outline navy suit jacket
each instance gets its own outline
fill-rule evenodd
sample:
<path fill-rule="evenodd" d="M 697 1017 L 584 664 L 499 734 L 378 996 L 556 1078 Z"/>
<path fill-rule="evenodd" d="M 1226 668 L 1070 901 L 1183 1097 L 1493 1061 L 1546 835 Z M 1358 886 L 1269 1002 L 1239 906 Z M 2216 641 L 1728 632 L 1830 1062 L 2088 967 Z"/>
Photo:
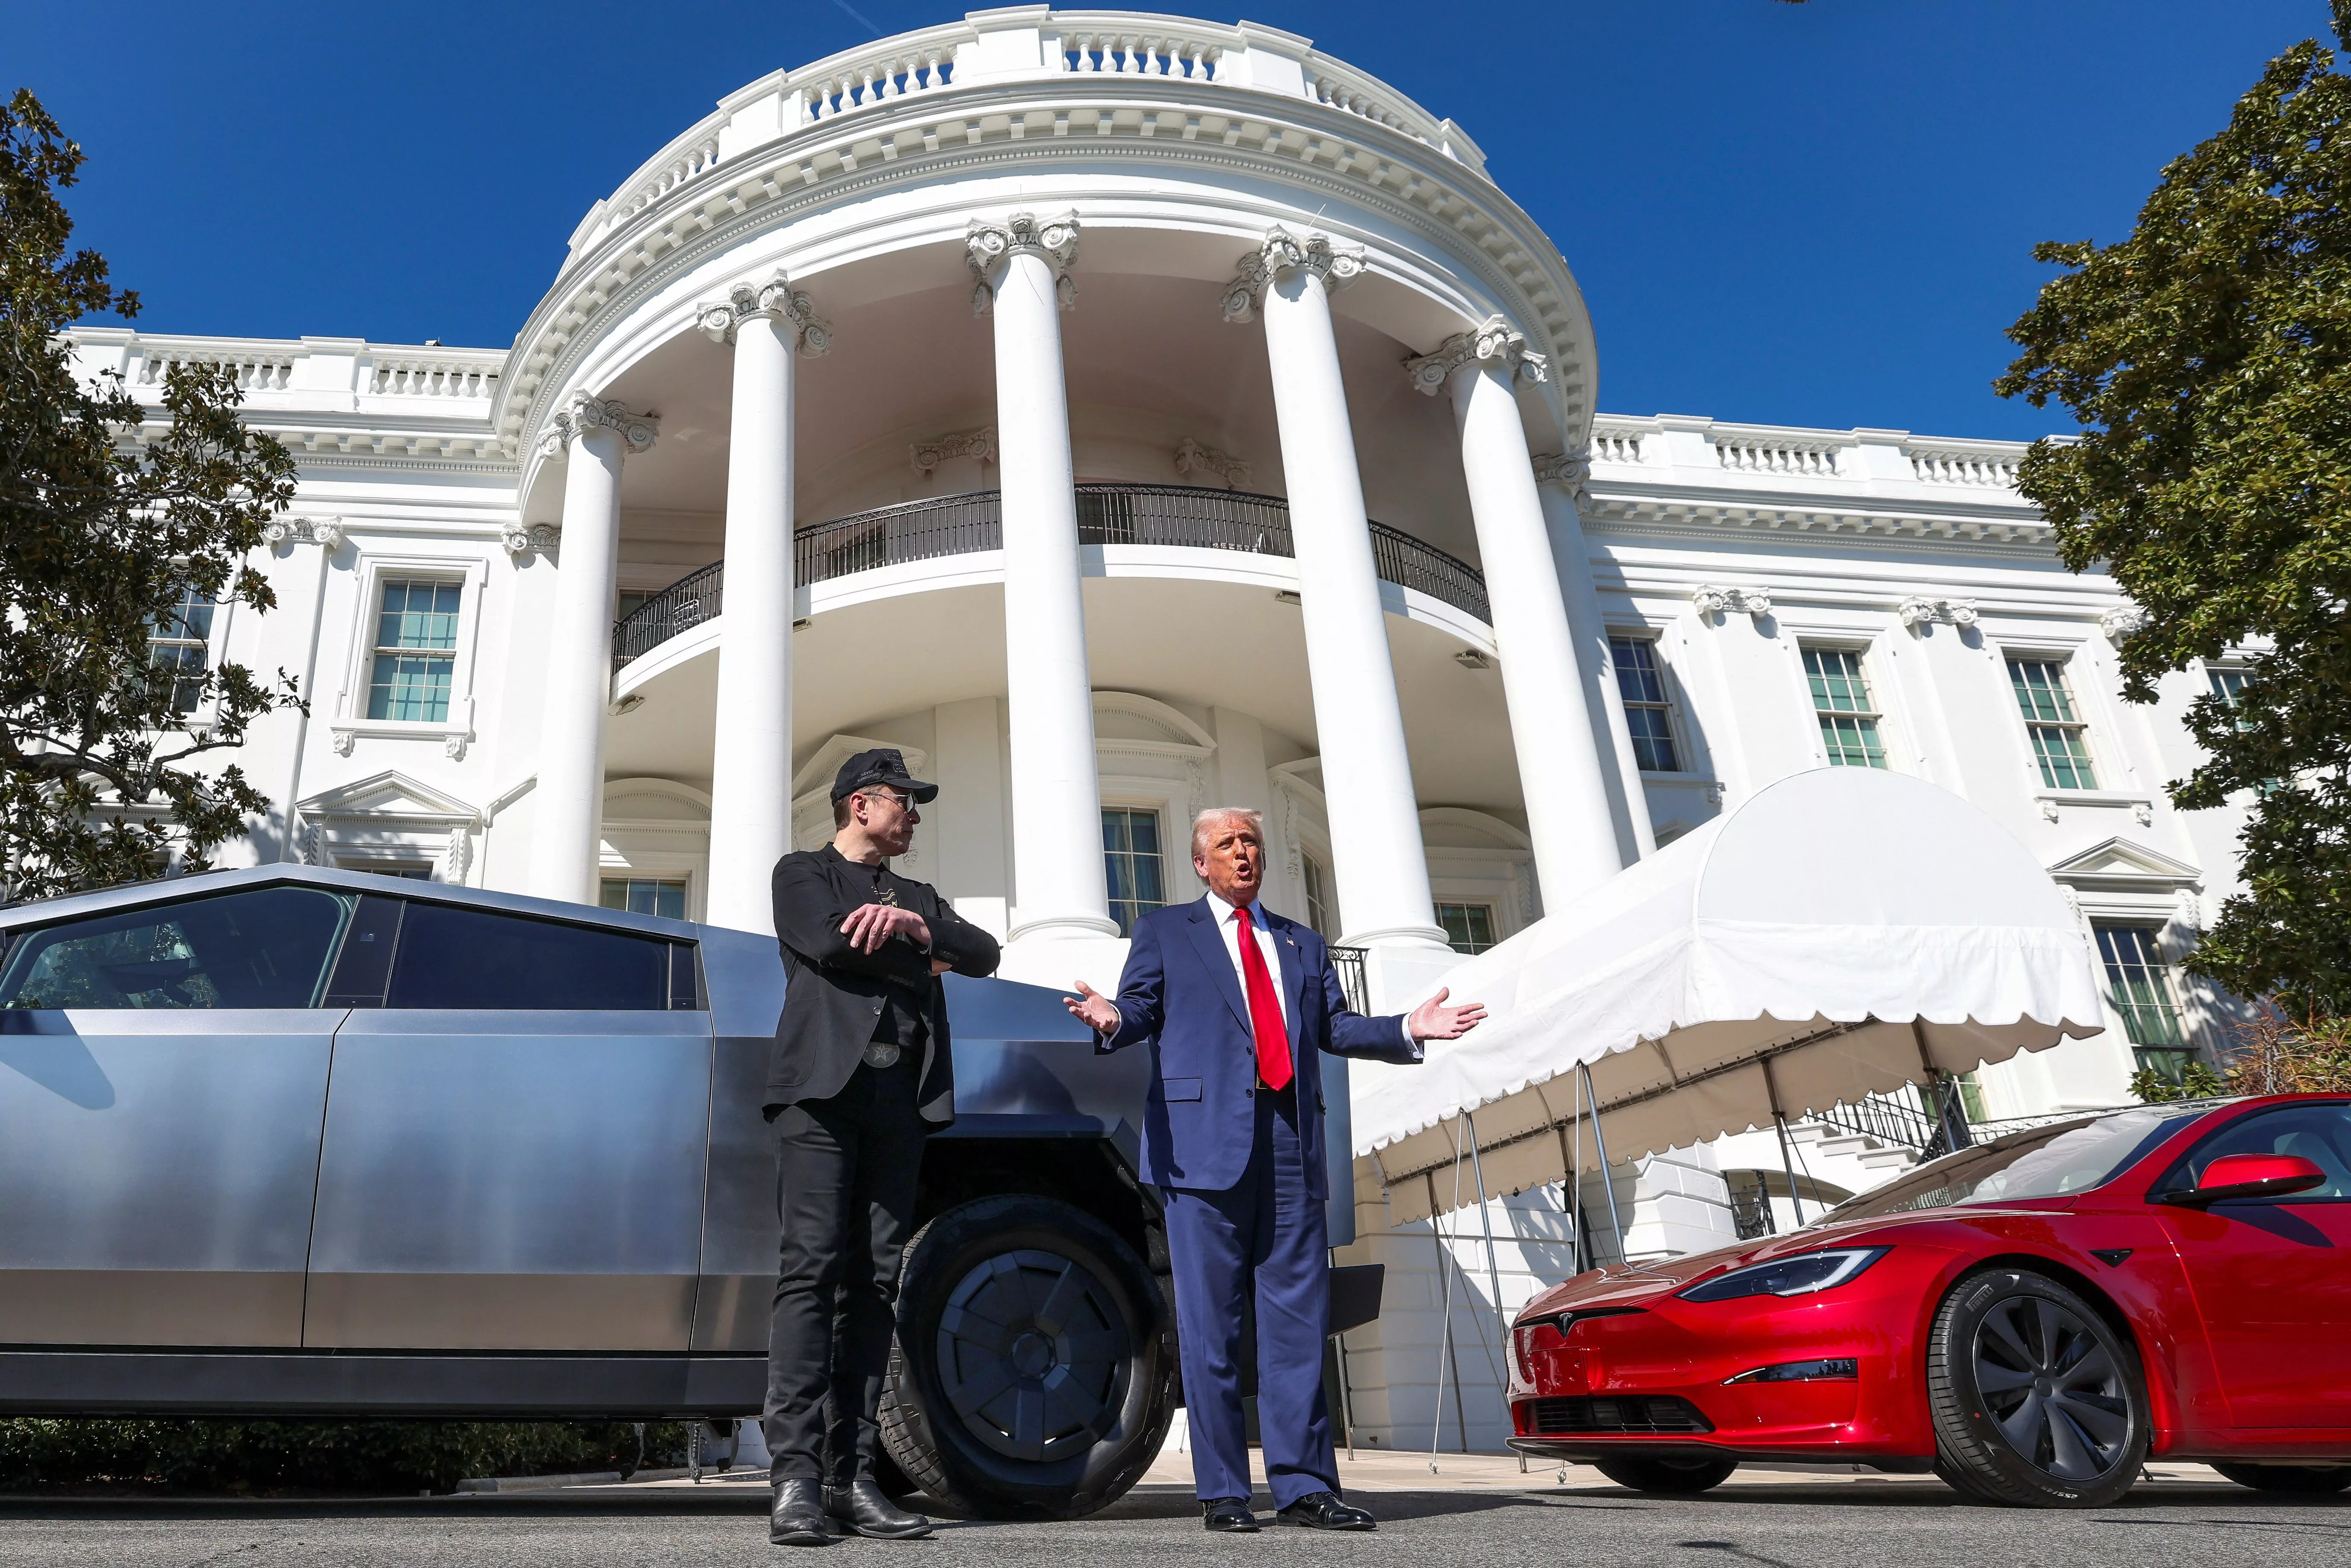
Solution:
<path fill-rule="evenodd" d="M 1148 1041 L 1155 1061 L 1144 1128 L 1145 1178 L 1158 1186 L 1221 1192 L 1238 1184 L 1248 1170 L 1256 1137 L 1258 1071 L 1254 1040 L 1241 983 L 1206 897 L 1193 903 L 1151 910 L 1137 920 L 1116 1003 L 1123 1021 L 1112 1034 L 1096 1038 L 1099 1052 Z M 1308 1197 L 1327 1197 L 1320 1051 L 1413 1064 L 1424 1055 L 1404 1029 L 1402 1015 L 1368 1019 L 1350 1009 L 1323 939 L 1310 928 L 1257 905 L 1254 913 L 1272 936 L 1287 1010 Z"/>

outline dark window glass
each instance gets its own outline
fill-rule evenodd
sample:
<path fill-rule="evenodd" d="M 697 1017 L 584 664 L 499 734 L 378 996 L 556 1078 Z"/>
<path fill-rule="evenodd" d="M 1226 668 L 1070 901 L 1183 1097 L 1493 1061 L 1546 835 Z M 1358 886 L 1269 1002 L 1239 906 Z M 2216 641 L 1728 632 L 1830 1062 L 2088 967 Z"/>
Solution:
<path fill-rule="evenodd" d="M 315 1006 L 326 965 L 354 900 L 350 895 L 281 885 L 121 911 L 32 931 L 15 944 L 0 984 L 0 1007 L 28 1009 L 301 1009 Z"/>
<path fill-rule="evenodd" d="M 507 1009 L 665 1009 L 669 1004 L 669 943 L 653 937 L 418 901 L 410 904 L 404 915 L 386 1005 L 391 1008 Z"/>
<path fill-rule="evenodd" d="M 2195 1187 L 2208 1164 L 2223 1155 L 2251 1154 L 2293 1155 L 2314 1161 L 2328 1176 L 2325 1184 L 2283 1201 L 2351 1198 L 2351 1103 L 2319 1103 L 2286 1106 L 2244 1117 L 2207 1140 L 2154 1186 L 2153 1191 L 2163 1192 Z"/>
<path fill-rule="evenodd" d="M 1935 1160 L 1832 1209 L 1826 1218 L 1836 1220 L 1865 1218 L 1951 1206 L 2066 1196 L 2103 1186 L 2207 1109 L 2157 1106 L 2121 1111 L 2092 1120 L 2024 1131 Z"/>

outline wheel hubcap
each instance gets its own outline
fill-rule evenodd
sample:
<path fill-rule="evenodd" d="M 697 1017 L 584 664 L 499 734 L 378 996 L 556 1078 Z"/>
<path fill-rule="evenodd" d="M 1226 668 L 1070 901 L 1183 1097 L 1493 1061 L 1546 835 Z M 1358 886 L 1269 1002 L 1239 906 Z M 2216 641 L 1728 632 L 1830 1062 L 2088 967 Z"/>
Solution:
<path fill-rule="evenodd" d="M 1033 1462 L 1057 1459 L 1088 1448 L 1118 1423 L 1132 1341 L 1111 1287 L 1075 1260 L 1042 1249 L 1021 1249 L 990 1257 L 970 1270 L 950 1292 L 936 1334 L 937 1360 L 944 1394 L 967 1429 L 986 1447 L 1012 1458 Z"/>
<path fill-rule="evenodd" d="M 1985 1407 L 2008 1446 L 2035 1468 L 2068 1480 L 2090 1480 L 2105 1474 L 2123 1460 L 2130 1435 L 2128 1394 L 2121 1370 L 2083 1318 L 2058 1303 L 2037 1296 L 2017 1296 L 1996 1303 L 1977 1330 L 1973 1356 L 1975 1383 Z"/>

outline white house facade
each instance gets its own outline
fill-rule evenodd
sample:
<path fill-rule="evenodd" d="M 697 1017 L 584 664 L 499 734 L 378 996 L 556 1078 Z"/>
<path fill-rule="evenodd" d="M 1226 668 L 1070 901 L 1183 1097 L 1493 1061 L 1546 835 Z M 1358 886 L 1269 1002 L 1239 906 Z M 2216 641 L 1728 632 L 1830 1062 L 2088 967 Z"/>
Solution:
<path fill-rule="evenodd" d="M 552 286 L 507 350 L 77 330 L 80 361 L 154 399 L 175 361 L 235 365 L 250 417 L 299 460 L 298 497 L 260 559 L 279 608 L 214 613 L 206 656 L 298 676 L 311 704 L 262 724 L 239 760 L 279 807 L 236 852 L 634 906 L 766 932 L 772 862 L 831 835 L 826 785 L 849 751 L 891 744 L 944 789 L 904 866 L 1005 938 L 1011 978 L 1113 984 L 1136 912 L 1198 894 L 1185 847 L 1190 816 L 1209 804 L 1262 809 L 1274 864 L 1268 901 L 1360 954 L 1366 1005 L 1390 1005 L 1781 776 L 1823 766 L 1888 767 L 1960 794 L 2004 823 L 2073 894 L 2115 989 L 2107 1035 L 1983 1071 L 1969 1109 L 1986 1122 L 2122 1101 L 2130 1072 L 2213 1047 L 2214 1007 L 2175 967 L 2234 879 L 2236 814 L 2176 812 L 2161 788 L 2195 763 L 2183 712 L 2226 668 L 2172 677 L 2152 708 L 2120 703 L 2115 654 L 2136 613 L 2105 577 L 2068 572 L 2014 483 L 2019 444 L 1598 413 L 1593 334 L 1573 275 L 1462 129 L 1293 36 L 1263 26 L 1035 6 L 984 12 L 745 85 L 584 216 Z M 1389 1261 L 1388 1315 L 1346 1347 L 1352 1427 L 1363 1442 L 1498 1441 L 1494 1314 L 1570 1266 L 1565 1218 L 1542 1193 L 1490 1206 L 1504 1257 L 1489 1274 L 1478 1214 L 1391 1229 L 1370 1193 L 1349 1255 Z M 1767 1130 L 1621 1173 L 1627 1252 L 1687 1250 L 1865 1185 L 1916 1151 L 1856 1115 L 1802 1128 L 1792 1155 Z M 1458 1375 L 1438 1390 L 1447 1290 Z"/>

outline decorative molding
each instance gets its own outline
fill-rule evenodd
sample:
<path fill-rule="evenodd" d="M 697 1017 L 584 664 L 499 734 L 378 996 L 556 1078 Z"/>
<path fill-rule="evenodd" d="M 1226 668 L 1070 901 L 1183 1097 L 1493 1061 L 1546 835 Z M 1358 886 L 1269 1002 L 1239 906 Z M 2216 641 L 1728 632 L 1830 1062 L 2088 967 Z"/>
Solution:
<path fill-rule="evenodd" d="M 298 518 L 280 516 L 264 524 L 263 539 L 271 547 L 282 543 L 313 543 L 330 552 L 339 548 L 344 538 L 343 522 L 340 517 Z"/>
<path fill-rule="evenodd" d="M 2196 889 L 2183 887 L 2178 890 L 2176 896 L 2177 912 L 2176 920 L 2188 931 L 2200 933 L 2204 928 L 2201 895 Z"/>
<path fill-rule="evenodd" d="M 1965 627 L 1975 625 L 1980 618 L 1973 601 L 1914 595 L 1904 599 L 1898 606 L 1897 613 L 1904 626 L 1915 629 L 1923 624 L 1936 622 Z"/>
<path fill-rule="evenodd" d="M 1436 396 L 1457 369 L 1474 363 L 1497 366 L 1508 379 L 1539 382 L 1548 380 L 1548 357 L 1529 348 L 1526 337 L 1499 315 L 1492 315 L 1473 329 L 1449 337 L 1429 354 L 1408 356 L 1401 361 L 1416 390 L 1425 395 Z"/>
<path fill-rule="evenodd" d="M 1212 474 L 1225 480 L 1229 486 L 1236 487 L 1248 482 L 1250 476 L 1250 464 L 1233 455 L 1187 437 L 1176 449 L 1173 464 L 1178 476 L 1189 476 L 1198 473 Z"/>
<path fill-rule="evenodd" d="M 715 341 L 733 345 L 742 322 L 762 315 L 787 324 L 792 329 L 793 342 L 800 354 L 814 358 L 827 353 L 831 344 L 830 322 L 816 315 L 809 294 L 791 287 L 785 273 L 778 269 L 770 280 L 757 286 L 747 284 L 735 286 L 726 301 L 703 306 L 696 319 L 701 331 Z"/>
<path fill-rule="evenodd" d="M 461 731 L 453 731 L 444 737 L 444 755 L 452 760 L 461 760 L 465 758 L 470 737 L 467 733 Z"/>
<path fill-rule="evenodd" d="M 657 434 L 657 415 L 633 413 L 618 399 L 601 399 L 586 392 L 574 392 L 551 417 L 541 441 L 542 455 L 549 461 L 562 460 L 572 439 L 594 428 L 611 429 L 620 435 L 630 452 L 643 452 L 653 445 Z"/>
<path fill-rule="evenodd" d="M 1305 270 L 1323 278 L 1327 290 L 1334 291 L 1367 270 L 1362 247 L 1339 244 L 1320 231 L 1309 231 L 1301 236 L 1278 225 L 1270 227 L 1256 251 L 1241 259 L 1237 275 L 1227 287 L 1222 311 L 1227 321 L 1240 323 L 1255 319 L 1262 305 L 1265 291 L 1283 271 Z"/>
<path fill-rule="evenodd" d="M 2053 824 L 2060 821 L 2060 810 L 2057 801 L 2053 798 L 2043 797 L 2039 800 L 2040 814 L 2046 822 Z"/>
<path fill-rule="evenodd" d="M 1536 455 L 1532 460 L 1533 473 L 1537 484 L 1558 483 L 1572 495 L 1581 495 L 1590 476 L 1591 459 L 1587 452 L 1580 454 L 1552 453 Z"/>
<path fill-rule="evenodd" d="M 2099 617 L 2100 628 L 2111 643 L 2118 645 L 2142 631 L 2150 623 L 2151 616 L 2143 607 L 2133 603 L 2125 603 L 2106 610 Z"/>
<path fill-rule="evenodd" d="M 2152 828 L 2154 820 L 2152 802 L 2143 800 L 2133 802 L 2132 809 L 2134 819 L 2137 825 L 2143 828 Z"/>
<path fill-rule="evenodd" d="M 1772 601 L 1770 590 L 1707 583 L 1696 589 L 1691 596 L 1693 605 L 1702 619 L 1718 614 L 1742 613 L 1758 620 L 1771 614 Z"/>
<path fill-rule="evenodd" d="M 501 543 L 510 555 L 519 557 L 534 552 L 544 554 L 551 551 L 560 543 L 560 526 L 546 523 L 526 526 L 517 521 L 501 529 Z"/>
<path fill-rule="evenodd" d="M 998 456 L 998 432 L 994 424 L 967 431 L 945 434 L 929 441 L 913 444 L 909 449 L 913 467 L 925 478 L 930 477 L 940 464 L 951 459 L 968 456 L 986 464 L 996 462 Z"/>
<path fill-rule="evenodd" d="M 1073 309 L 1076 299 L 1075 281 L 1069 276 L 1077 251 L 1079 222 L 1073 210 L 1055 217 L 1040 219 L 1031 213 L 1015 213 L 999 224 L 976 218 L 968 222 L 966 237 L 966 261 L 976 280 L 972 299 L 974 315 L 984 316 L 991 311 L 997 291 L 991 275 L 1014 254 L 1025 252 L 1043 257 L 1052 268 L 1057 298 L 1062 309 Z"/>
<path fill-rule="evenodd" d="M 336 755 L 348 758 L 353 754 L 358 732 L 350 728 L 337 728 L 332 731 L 331 747 Z"/>
<path fill-rule="evenodd" d="M 444 880 L 451 884 L 463 884 L 471 865 L 472 849 L 469 829 L 461 825 L 450 831 L 444 859 Z"/>

